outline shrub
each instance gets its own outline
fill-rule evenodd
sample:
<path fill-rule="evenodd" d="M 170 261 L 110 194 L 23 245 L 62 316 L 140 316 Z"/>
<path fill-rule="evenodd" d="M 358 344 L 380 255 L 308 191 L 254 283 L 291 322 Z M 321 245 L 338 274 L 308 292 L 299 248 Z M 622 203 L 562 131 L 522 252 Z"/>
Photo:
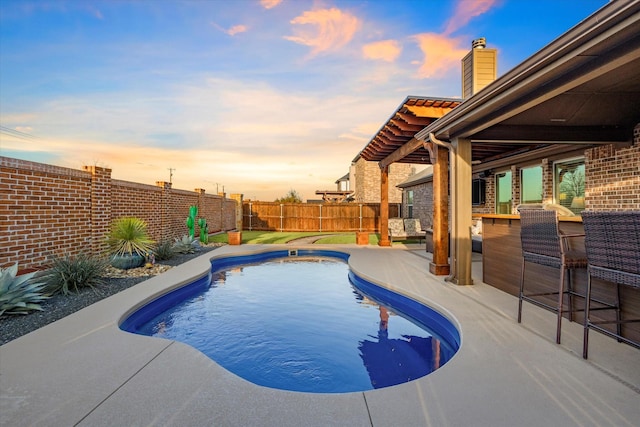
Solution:
<path fill-rule="evenodd" d="M 107 244 L 111 254 L 121 256 L 137 254 L 144 257 L 146 254 L 151 252 L 154 244 L 153 240 L 149 236 L 147 230 L 147 225 L 145 221 L 141 219 L 133 217 L 122 217 L 113 221 L 110 232 L 107 238 Z"/>
<path fill-rule="evenodd" d="M 108 264 L 107 260 L 82 253 L 74 258 L 67 255 L 63 257 L 53 257 L 51 264 L 51 268 L 49 272 L 46 276 L 47 289 L 53 293 L 58 293 L 69 294 L 73 292 L 77 293 L 81 288 L 90 287 L 92 288 L 103 283 L 102 277 Z"/>
<path fill-rule="evenodd" d="M 153 252 L 156 260 L 168 260 L 174 257 L 175 254 L 172 242 L 168 240 L 164 240 L 158 243 Z"/>
<path fill-rule="evenodd" d="M 195 253 L 199 248 L 198 242 L 195 238 L 185 235 L 181 238 L 176 238 L 173 247 L 174 252 L 184 254 Z"/>
<path fill-rule="evenodd" d="M 0 268 L 0 317 L 5 314 L 26 314 L 32 310 L 36 310 L 43 311 L 39 303 L 49 298 L 43 291 L 46 284 L 33 281 L 36 272 L 17 276 L 18 264 L 14 265 L 5 269 Z"/>

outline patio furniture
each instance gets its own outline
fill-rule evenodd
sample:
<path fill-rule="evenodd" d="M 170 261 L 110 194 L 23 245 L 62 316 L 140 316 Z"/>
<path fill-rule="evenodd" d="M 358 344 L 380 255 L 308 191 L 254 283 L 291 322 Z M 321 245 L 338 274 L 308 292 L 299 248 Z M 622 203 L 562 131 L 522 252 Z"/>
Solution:
<path fill-rule="evenodd" d="M 407 218 L 408 219 L 396 218 L 390 218 L 388 221 L 388 230 L 391 243 L 394 239 L 399 240 L 405 240 L 411 238 L 426 239 L 426 231 L 422 231 L 419 219 Z"/>
<path fill-rule="evenodd" d="M 588 341 L 589 329 L 593 329 L 615 338 L 619 341 L 640 348 L 640 342 L 634 341 L 622 335 L 622 324 L 640 321 L 640 319 L 621 319 L 621 312 L 620 287 L 624 286 L 636 289 L 640 288 L 640 211 L 612 212 L 602 212 L 584 211 L 582 215 L 586 235 L 585 244 L 588 263 L 588 279 L 585 306 L 583 353 L 584 358 L 588 358 Z M 615 303 L 610 305 L 616 309 L 616 320 L 595 320 L 591 318 L 593 309 L 590 302 L 593 277 L 615 284 Z M 616 324 L 615 332 L 600 326 L 607 324 Z"/>
<path fill-rule="evenodd" d="M 420 219 L 414 218 L 405 218 L 404 221 L 404 229 L 408 236 L 412 237 L 416 237 L 420 239 L 425 239 L 426 235 L 426 230 L 422 230 Z"/>
<path fill-rule="evenodd" d="M 564 309 L 564 296 L 568 294 L 568 307 L 569 319 L 573 322 L 573 296 L 584 296 L 574 292 L 572 288 L 571 271 L 577 268 L 586 268 L 587 260 L 584 252 L 569 247 L 567 239 L 574 237 L 582 237 L 582 234 L 563 235 L 559 232 L 557 214 L 555 210 L 527 209 L 520 212 L 522 260 L 519 295 L 518 318 L 518 323 L 521 323 L 523 301 L 527 301 L 533 304 L 551 311 L 557 313 L 557 322 L 556 341 L 559 345 L 561 338 L 561 326 Z M 525 293 L 525 268 L 528 262 L 560 269 L 559 287 L 557 291 Z M 548 296 L 557 295 L 557 304 L 551 305 L 538 297 Z M 565 278 L 568 274 L 568 280 L 565 289 Z"/>

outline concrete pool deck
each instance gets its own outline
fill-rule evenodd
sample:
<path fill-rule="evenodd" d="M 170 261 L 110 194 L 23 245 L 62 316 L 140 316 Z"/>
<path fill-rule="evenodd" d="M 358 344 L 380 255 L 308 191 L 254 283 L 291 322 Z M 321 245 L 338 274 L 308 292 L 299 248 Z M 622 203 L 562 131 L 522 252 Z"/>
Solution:
<path fill-rule="evenodd" d="M 517 299 L 481 282 L 481 262 L 474 262 L 474 286 L 458 287 L 428 273 L 428 254 L 419 248 L 342 245 L 299 245 L 303 248 L 339 250 L 350 253 L 350 266 L 359 276 L 425 302 L 449 316 L 460 328 L 463 346 L 449 363 L 428 376 L 403 385 L 363 392 L 339 394 L 314 394 L 282 391 L 257 386 L 233 375 L 196 350 L 182 343 L 121 332 L 117 323 L 138 304 L 172 286 L 180 285 L 208 271 L 212 257 L 297 247 L 290 245 L 246 245 L 222 247 L 0 347 L 0 426 L 127 426 L 150 425 L 200 426 L 518 426 L 637 426 L 640 421 L 640 351 L 594 332 L 590 333 L 590 360 L 582 360 L 582 326 L 568 321 L 563 324 L 563 345 L 555 345 L 555 315 L 528 304 L 524 308 L 522 325 L 516 322 Z"/>

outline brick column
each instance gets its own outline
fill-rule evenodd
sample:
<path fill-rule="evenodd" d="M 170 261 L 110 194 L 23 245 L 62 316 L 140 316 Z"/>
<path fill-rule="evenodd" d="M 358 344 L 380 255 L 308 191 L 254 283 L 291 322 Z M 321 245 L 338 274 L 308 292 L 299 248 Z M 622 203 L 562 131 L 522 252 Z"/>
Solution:
<path fill-rule="evenodd" d="M 90 246 L 92 253 L 97 254 L 104 252 L 106 249 L 105 238 L 109 231 L 112 219 L 111 214 L 112 201 L 111 196 L 112 189 L 111 184 L 111 169 L 94 166 L 83 166 L 84 170 L 91 173 L 91 215 L 90 225 L 91 229 Z"/>
<path fill-rule="evenodd" d="M 553 203 L 553 164 L 547 157 L 542 160 L 543 187 L 543 203 Z"/>
<path fill-rule="evenodd" d="M 172 237 L 170 230 L 168 228 L 170 227 L 169 218 L 169 209 L 170 209 L 169 205 L 171 194 L 172 186 L 172 182 L 156 181 L 156 186 L 162 188 L 162 191 L 160 199 L 161 206 L 160 207 L 160 241 L 166 240 Z"/>
<path fill-rule="evenodd" d="M 517 166 L 513 165 L 511 167 L 512 179 L 511 196 L 512 194 L 511 205 L 511 213 L 514 214 L 516 213 L 516 207 L 520 202 L 520 176 L 519 172 L 520 170 Z"/>

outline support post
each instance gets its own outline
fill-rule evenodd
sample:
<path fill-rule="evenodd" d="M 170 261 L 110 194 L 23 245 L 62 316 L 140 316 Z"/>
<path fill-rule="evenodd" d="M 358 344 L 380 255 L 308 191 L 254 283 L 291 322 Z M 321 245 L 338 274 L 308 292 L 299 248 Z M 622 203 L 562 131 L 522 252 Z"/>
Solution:
<path fill-rule="evenodd" d="M 472 285 L 471 268 L 472 244 L 471 238 L 472 216 L 472 208 L 471 203 L 472 197 L 471 186 L 472 170 L 471 141 L 463 138 L 454 138 L 452 142 L 453 147 L 451 199 L 452 205 L 451 253 L 453 270 L 450 282 L 460 285 Z"/>
<path fill-rule="evenodd" d="M 433 174 L 433 260 L 429 265 L 429 272 L 435 275 L 450 275 L 450 267 L 448 258 L 449 250 L 449 223 L 448 219 L 449 205 L 448 186 L 449 188 L 449 150 L 444 147 L 435 145 L 433 148 L 434 155 Z"/>
<path fill-rule="evenodd" d="M 388 234 L 389 205 L 389 197 L 388 180 L 389 166 L 385 166 L 381 168 L 381 193 L 379 225 L 380 237 L 378 245 L 381 246 L 391 246 Z"/>

